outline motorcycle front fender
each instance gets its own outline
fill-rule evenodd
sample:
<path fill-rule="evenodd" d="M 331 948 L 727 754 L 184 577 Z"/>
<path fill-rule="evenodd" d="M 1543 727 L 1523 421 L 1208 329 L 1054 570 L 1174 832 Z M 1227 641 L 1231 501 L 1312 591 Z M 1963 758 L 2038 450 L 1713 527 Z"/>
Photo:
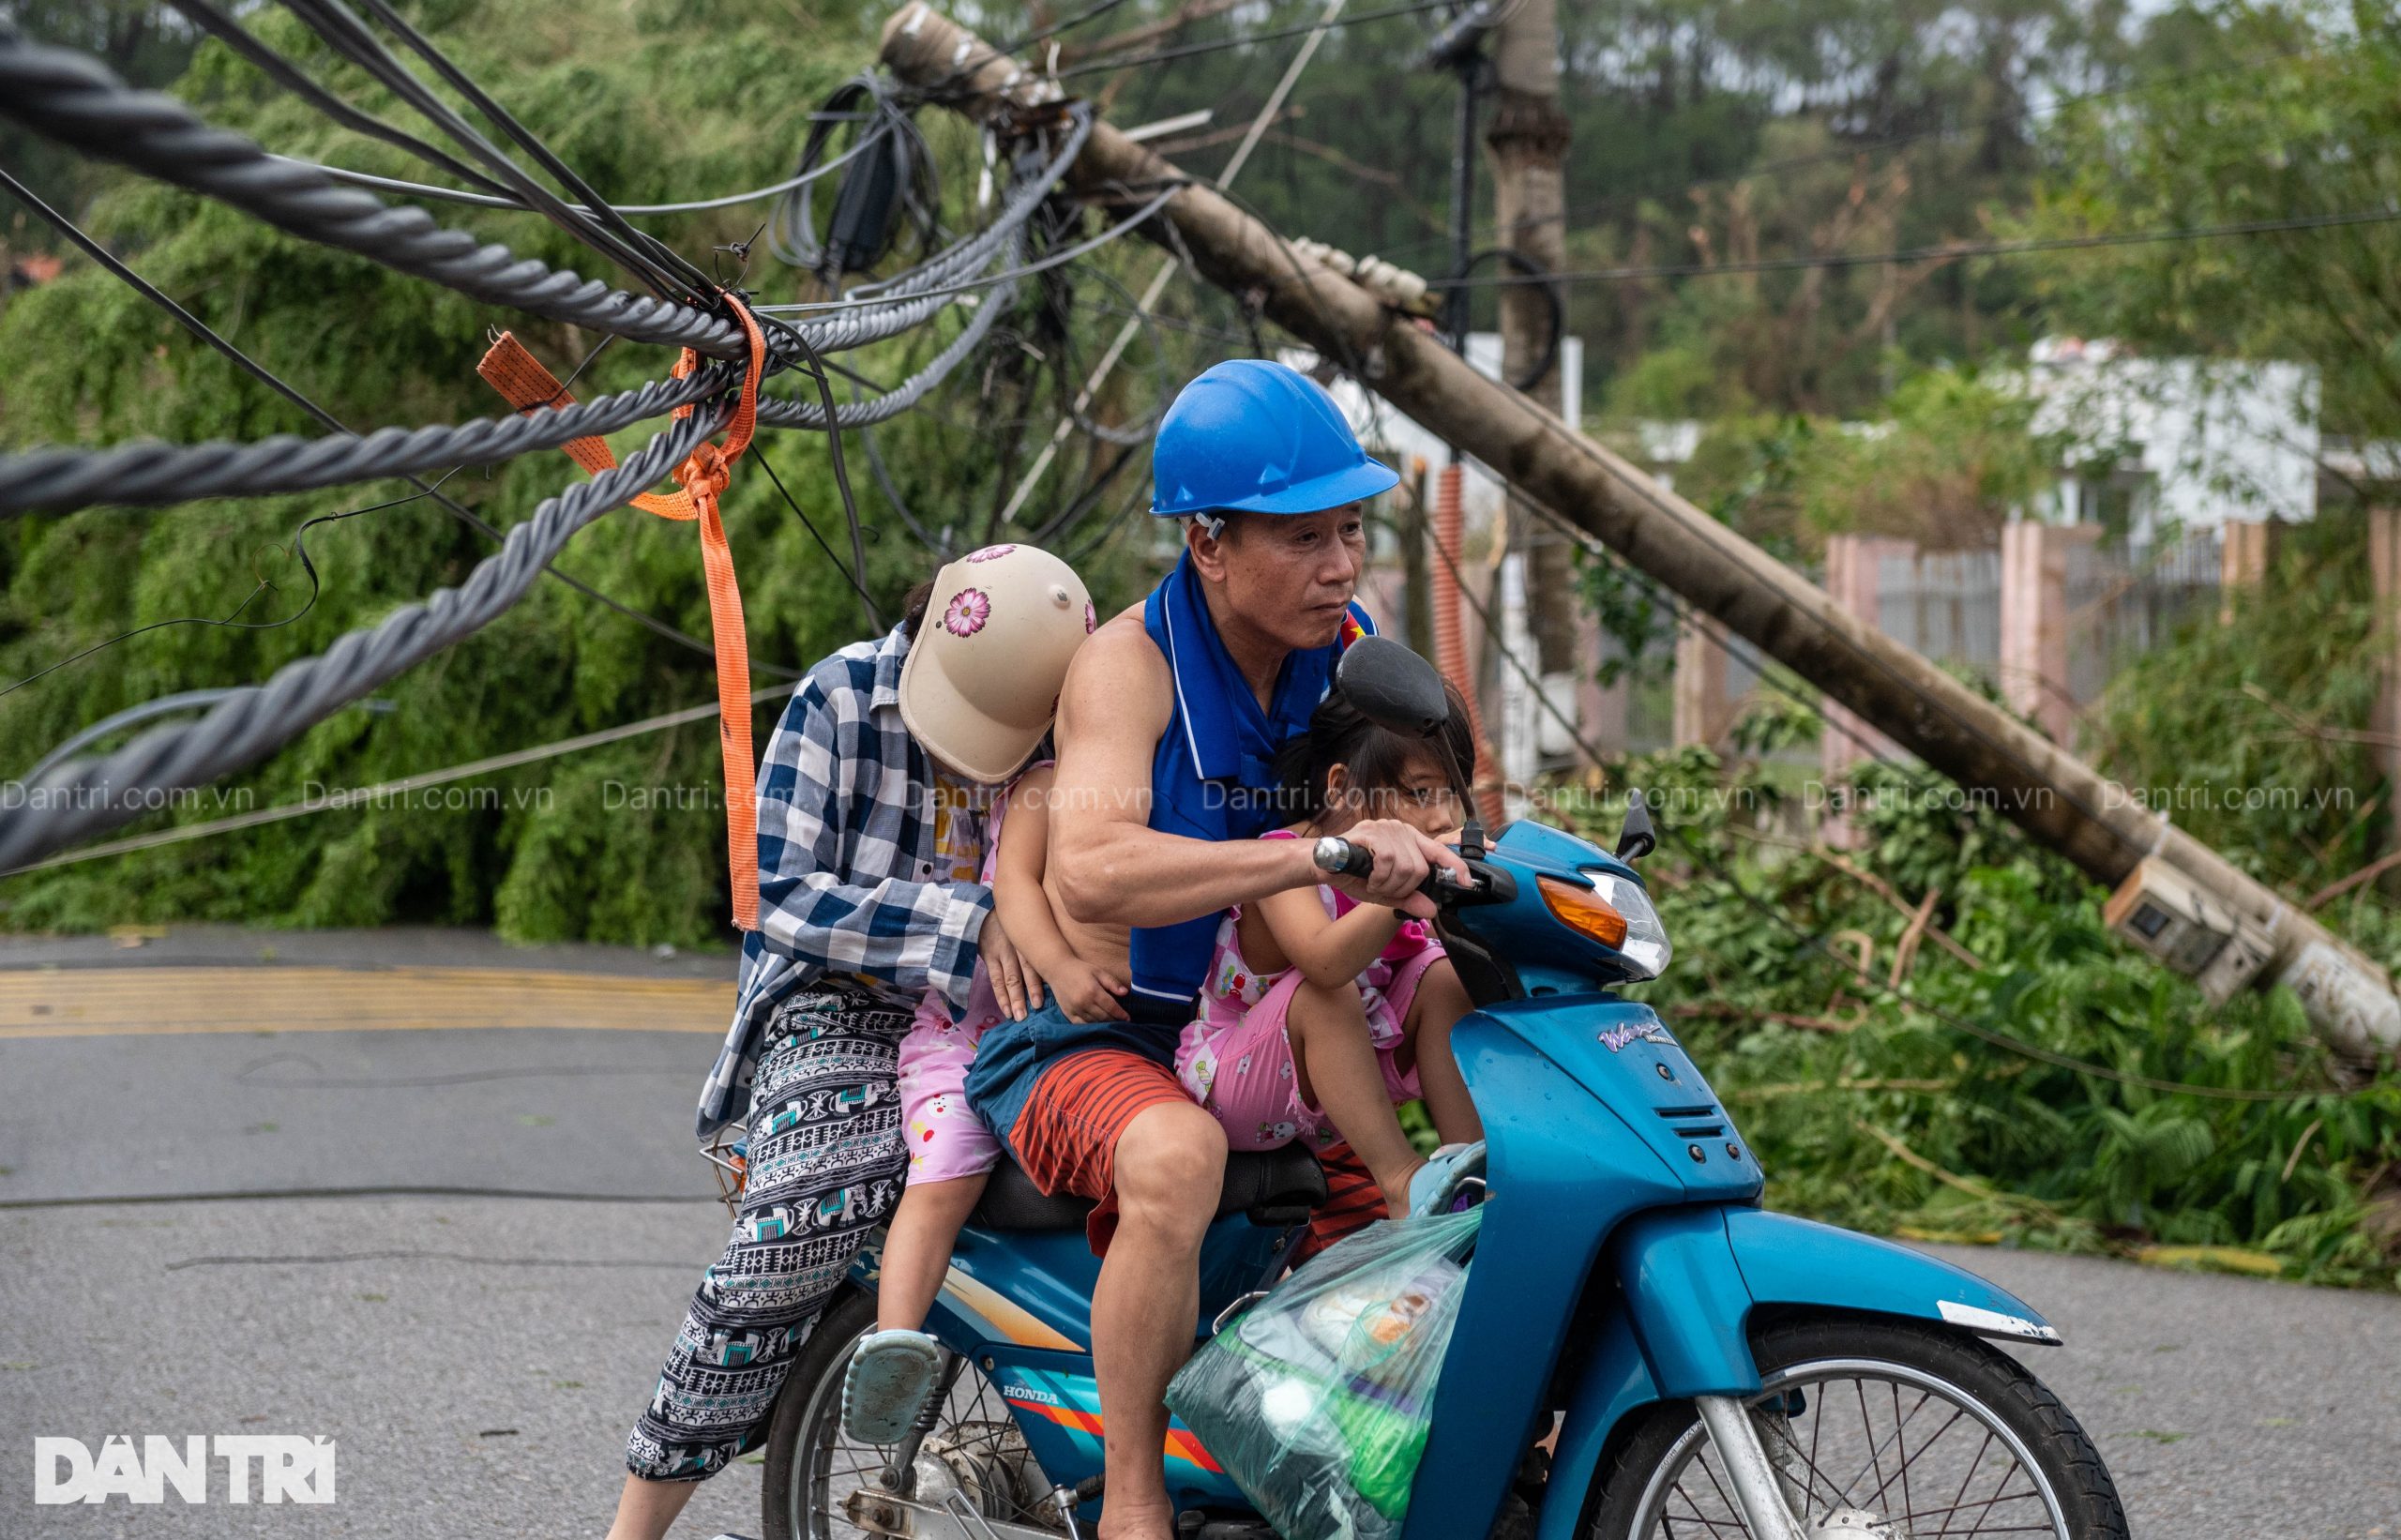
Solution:
<path fill-rule="evenodd" d="M 2060 1334 L 2016 1296 L 1963 1269 L 1893 1243 L 1802 1218 L 1749 1208 L 1684 1206 L 1632 1215 L 1618 1228 L 1608 1249 L 1623 1293 L 1596 1306 L 1607 1310 L 1570 1389 L 1537 1540 L 1574 1540 L 1610 1436 L 1629 1415 L 1654 1402 L 1707 1395 L 1749 1396 L 1761 1385 L 1747 1336 L 1750 1316 L 1760 1306 L 1798 1307 L 1925 1320 L 1958 1331 L 2017 1341 L 2056 1344 Z"/>

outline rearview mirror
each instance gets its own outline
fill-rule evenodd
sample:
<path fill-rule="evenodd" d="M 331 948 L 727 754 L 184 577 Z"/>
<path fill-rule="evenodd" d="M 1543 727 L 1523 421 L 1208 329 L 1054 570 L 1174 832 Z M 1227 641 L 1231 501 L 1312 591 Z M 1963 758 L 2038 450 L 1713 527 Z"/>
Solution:
<path fill-rule="evenodd" d="M 1430 739 L 1441 732 L 1450 717 L 1449 702 L 1441 672 L 1400 642 L 1368 635 L 1352 642 L 1342 654 L 1336 668 L 1336 687 L 1352 704 L 1376 725 L 1408 735 Z"/>
<path fill-rule="evenodd" d="M 1628 807 L 1615 853 L 1620 860 L 1631 863 L 1651 853 L 1656 847 L 1656 835 L 1642 791 L 1633 788 L 1628 794 Z"/>

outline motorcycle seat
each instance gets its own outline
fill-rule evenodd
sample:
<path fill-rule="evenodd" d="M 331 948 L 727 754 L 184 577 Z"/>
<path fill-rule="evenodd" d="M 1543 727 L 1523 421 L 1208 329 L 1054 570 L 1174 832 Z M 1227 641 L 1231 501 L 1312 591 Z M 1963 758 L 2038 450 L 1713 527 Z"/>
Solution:
<path fill-rule="evenodd" d="M 1246 1215 L 1254 1225 L 1283 1228 L 1306 1222 L 1310 1211 L 1326 1200 L 1329 1194 L 1323 1173 L 1311 1155 L 1296 1143 L 1270 1151 L 1230 1153 L 1216 1217 Z M 993 1172 L 969 1223 L 995 1231 L 1081 1230 L 1095 1203 L 1073 1195 L 1044 1196 L 1014 1160 L 1004 1157 Z"/>

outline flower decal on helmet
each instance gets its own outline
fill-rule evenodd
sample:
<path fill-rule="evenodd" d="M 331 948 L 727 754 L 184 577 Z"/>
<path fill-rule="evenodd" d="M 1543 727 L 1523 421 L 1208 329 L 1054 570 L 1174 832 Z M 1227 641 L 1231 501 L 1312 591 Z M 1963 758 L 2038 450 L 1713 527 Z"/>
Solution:
<path fill-rule="evenodd" d="M 979 563 L 997 559 L 1008 555 L 1018 548 L 1013 544 L 1001 544 L 982 548 L 968 554 L 964 560 L 973 563 Z"/>
<path fill-rule="evenodd" d="M 975 588 L 963 588 L 951 598 L 943 617 L 944 627 L 954 635 L 963 638 L 972 636 L 983 627 L 990 615 L 990 600 L 987 594 Z"/>
<path fill-rule="evenodd" d="M 1097 621 L 1096 611 L 1093 603 L 1088 600 L 1084 608 L 1084 620 L 1087 636 L 1091 634 L 1096 629 Z"/>

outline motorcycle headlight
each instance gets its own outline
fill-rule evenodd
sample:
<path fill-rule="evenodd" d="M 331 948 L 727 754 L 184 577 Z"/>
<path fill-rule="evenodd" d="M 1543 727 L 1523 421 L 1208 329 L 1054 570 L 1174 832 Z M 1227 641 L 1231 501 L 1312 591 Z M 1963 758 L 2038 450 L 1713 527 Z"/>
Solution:
<path fill-rule="evenodd" d="M 1672 949 L 1654 908 L 1640 884 L 1598 868 L 1587 868 L 1583 874 L 1593 883 L 1590 888 L 1545 874 L 1539 877 L 1538 886 L 1548 907 L 1562 923 L 1620 953 L 1636 969 L 1638 978 L 1654 978 L 1667 967 Z"/>
<path fill-rule="evenodd" d="M 1632 880 L 1601 870 L 1588 870 L 1597 892 L 1626 919 L 1626 937 L 1618 950 L 1640 971 L 1639 977 L 1655 978 L 1664 972 L 1672 956 L 1672 946 L 1660 917 L 1643 886 Z"/>

